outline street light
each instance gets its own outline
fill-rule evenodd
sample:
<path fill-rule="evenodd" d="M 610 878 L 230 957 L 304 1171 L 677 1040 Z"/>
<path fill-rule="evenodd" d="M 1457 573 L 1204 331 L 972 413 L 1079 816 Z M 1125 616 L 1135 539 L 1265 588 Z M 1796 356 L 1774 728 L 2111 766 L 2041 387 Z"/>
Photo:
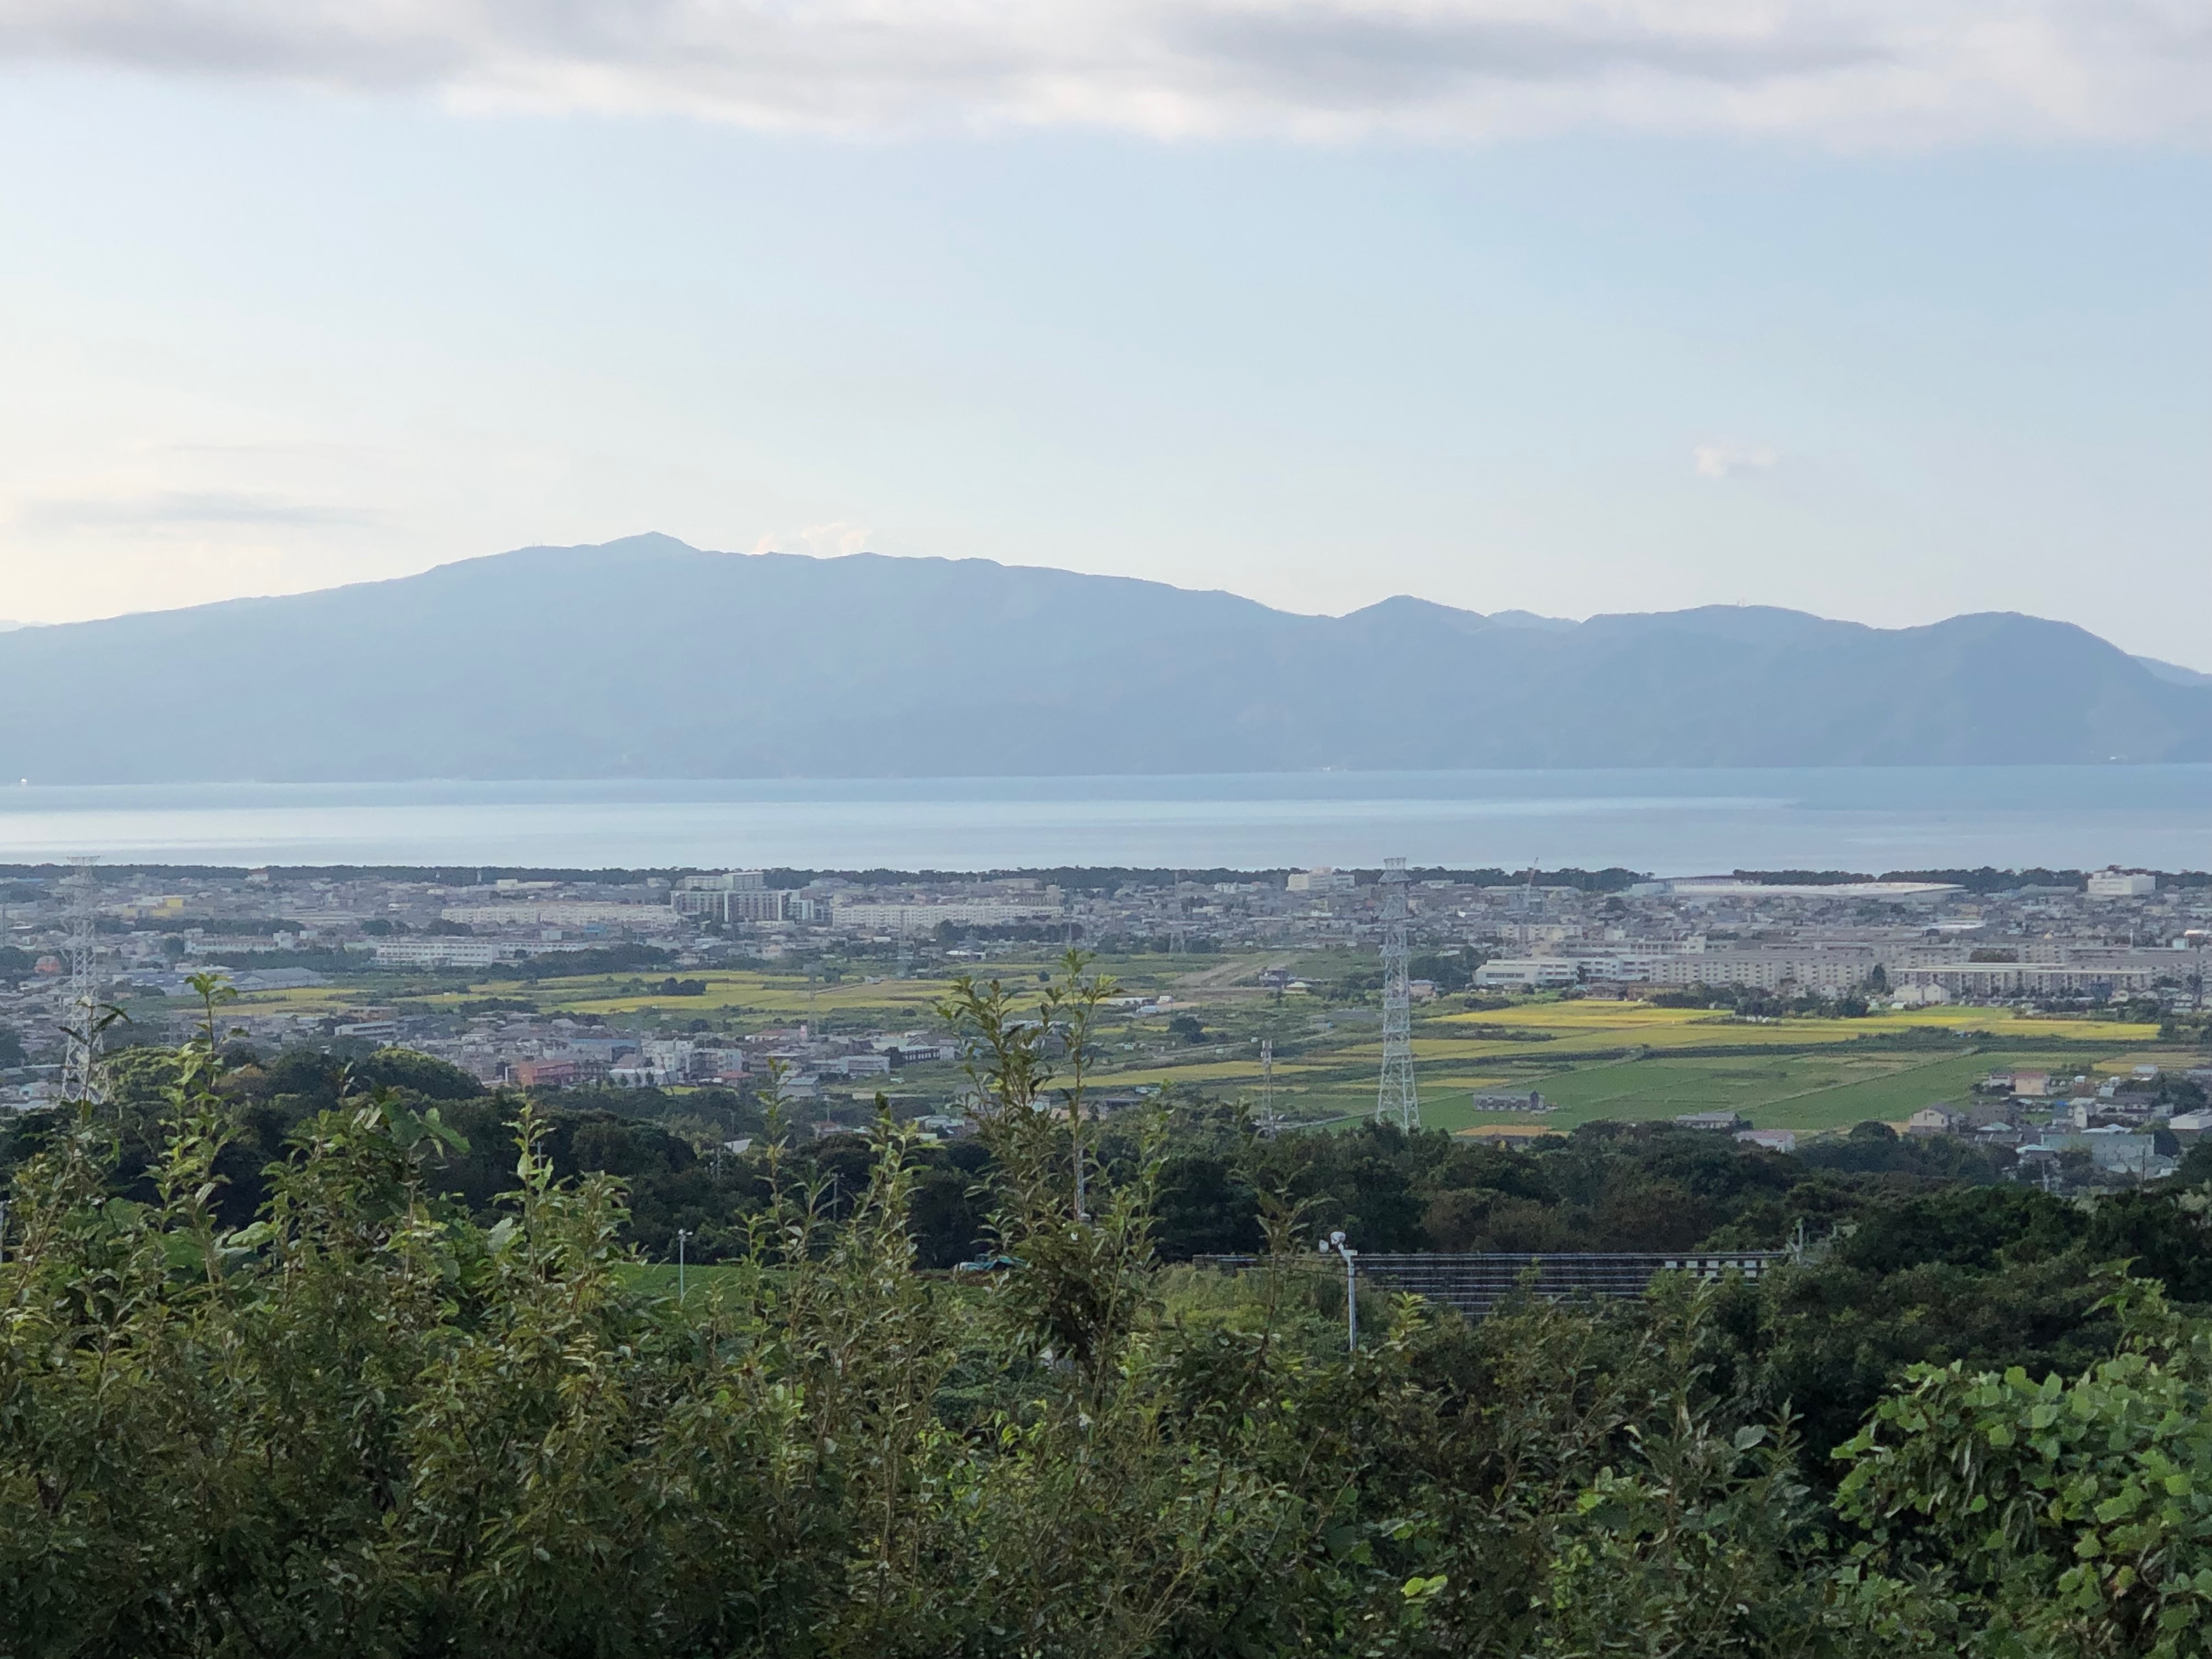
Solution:
<path fill-rule="evenodd" d="M 685 1243 L 690 1235 L 686 1230 L 679 1228 L 676 1232 L 678 1257 L 678 1278 L 679 1305 L 684 1301 L 685 1272 Z"/>
<path fill-rule="evenodd" d="M 1343 1260 L 1346 1271 L 1347 1321 L 1347 1352 L 1356 1352 L 1358 1345 L 1358 1325 L 1356 1289 L 1356 1251 L 1349 1248 L 1346 1242 L 1346 1235 L 1341 1231 L 1336 1231 L 1318 1245 L 1319 1252 L 1326 1257 L 1333 1249 Z"/>

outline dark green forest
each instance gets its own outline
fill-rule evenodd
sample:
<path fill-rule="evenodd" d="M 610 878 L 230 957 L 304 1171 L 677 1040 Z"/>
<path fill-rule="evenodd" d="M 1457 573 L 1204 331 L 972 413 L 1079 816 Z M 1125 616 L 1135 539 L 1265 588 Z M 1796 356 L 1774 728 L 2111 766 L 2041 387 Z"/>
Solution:
<path fill-rule="evenodd" d="M 1194 1100 L 1099 1121 L 1084 1112 L 1085 1037 L 1100 990 L 1078 970 L 1021 1005 L 995 985 L 957 984 L 943 1010 L 971 1053 L 978 1134 L 936 1147 L 884 1115 L 872 1133 L 798 1142 L 774 1097 L 629 1096 L 555 1108 L 399 1050 L 354 1060 L 191 1045 L 117 1055 L 104 1098 L 19 1119 L 4 1146 L 10 1200 L 0 1268 L 0 1655 L 385 1655 L 2197 1654 L 2212 1632 L 2212 1191 L 2194 1167 L 2165 1186 L 2075 1202 L 2002 1182 L 1968 1147 L 1899 1139 L 1876 1124 L 1785 1157 L 1683 1130 L 1601 1124 L 1526 1152 L 1385 1129 L 1264 1138 L 1231 1110 Z M 1480 1322 L 1364 1288 L 1358 1351 L 1346 1352 L 1342 1280 L 1313 1249 L 1334 1228 L 1365 1251 L 1795 1248 L 1759 1282 L 1658 1280 L 1646 1301 L 1592 1306 L 1520 1299 Z M 680 1227 L 698 1272 L 680 1302 L 661 1262 Z M 1258 1264 L 1233 1274 L 1192 1261 L 1230 1252 Z"/>

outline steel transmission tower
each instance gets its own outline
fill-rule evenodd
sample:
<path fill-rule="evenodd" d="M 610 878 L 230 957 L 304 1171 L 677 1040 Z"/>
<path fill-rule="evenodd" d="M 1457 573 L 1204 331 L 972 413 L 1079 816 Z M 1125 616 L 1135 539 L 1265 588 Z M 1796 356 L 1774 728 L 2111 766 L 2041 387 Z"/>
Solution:
<path fill-rule="evenodd" d="M 94 858 L 76 856 L 69 861 L 75 868 L 63 884 L 69 890 L 67 949 L 70 983 L 64 1026 L 65 1044 L 62 1079 L 62 1097 L 71 1102 L 99 1100 L 98 1033 L 98 1001 L 94 978 L 96 882 L 91 872 Z"/>
<path fill-rule="evenodd" d="M 1382 969 L 1383 972 L 1382 1055 L 1376 1115 L 1377 1122 L 1394 1122 L 1408 1132 L 1419 1127 L 1420 1120 L 1410 1036 L 1409 950 L 1406 859 L 1386 858 L 1382 881 Z"/>

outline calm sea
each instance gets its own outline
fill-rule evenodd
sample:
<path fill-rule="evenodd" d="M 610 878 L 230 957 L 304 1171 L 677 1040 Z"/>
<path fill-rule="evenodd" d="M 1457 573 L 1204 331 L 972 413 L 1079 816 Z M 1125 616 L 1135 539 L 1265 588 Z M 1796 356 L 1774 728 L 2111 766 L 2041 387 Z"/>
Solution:
<path fill-rule="evenodd" d="M 552 867 L 773 866 L 969 869 L 1069 864 L 1196 867 L 1374 864 L 1389 854 L 1441 866 L 1626 866 L 1671 875 L 1748 868 L 2147 866 L 2171 869 L 2212 866 L 2212 765 L 2097 767 L 1623 770 L 1259 775 L 1041 779 L 52 787 L 0 789 L 0 861 L 27 862 L 94 854 L 108 863 L 521 865 Z"/>

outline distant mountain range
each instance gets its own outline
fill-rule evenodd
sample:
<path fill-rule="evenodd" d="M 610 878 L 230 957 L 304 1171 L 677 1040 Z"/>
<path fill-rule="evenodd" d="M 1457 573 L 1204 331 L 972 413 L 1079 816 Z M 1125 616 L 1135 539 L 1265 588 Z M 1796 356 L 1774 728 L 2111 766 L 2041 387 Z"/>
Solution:
<path fill-rule="evenodd" d="M 2195 686 L 2212 686 L 2212 675 L 2148 656 L 2136 655 L 2132 659 L 2142 665 L 2156 678 L 2172 684 Z"/>
<path fill-rule="evenodd" d="M 1894 631 L 1758 606 L 1601 616 L 1577 623 L 1505 611 L 1489 617 L 1402 597 L 1337 618 L 1292 615 L 1222 592 L 971 560 L 721 555 L 652 534 L 594 547 L 524 549 L 384 583 L 0 633 L 0 775 L 44 782 L 1112 774 L 1400 769 L 1994 763 L 2212 759 L 2212 678 L 2131 656 L 2071 624 L 1993 612 Z"/>

